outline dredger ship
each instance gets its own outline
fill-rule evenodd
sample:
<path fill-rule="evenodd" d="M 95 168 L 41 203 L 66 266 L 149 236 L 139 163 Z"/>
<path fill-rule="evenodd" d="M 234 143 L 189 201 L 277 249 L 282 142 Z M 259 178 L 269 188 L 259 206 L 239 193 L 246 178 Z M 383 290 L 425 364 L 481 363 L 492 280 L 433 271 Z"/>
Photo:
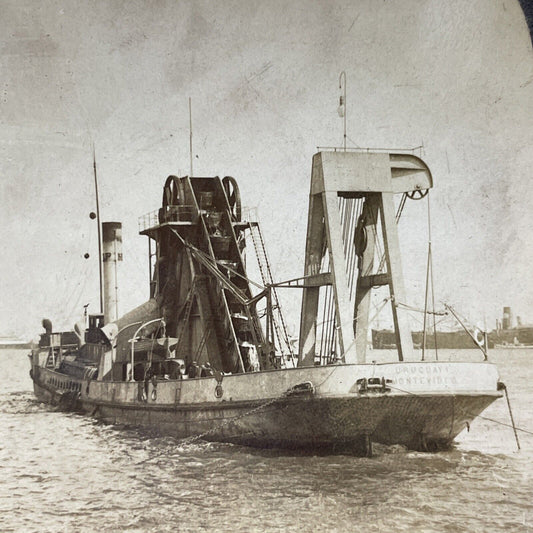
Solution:
<path fill-rule="evenodd" d="M 140 234 L 149 237 L 150 299 L 119 319 L 116 315 L 115 266 L 122 259 L 120 223 L 103 223 L 104 313 L 90 316 L 72 332 L 53 332 L 50 321 L 43 321 L 46 331 L 31 357 L 31 373 L 37 399 L 85 412 L 106 422 L 142 427 L 179 438 L 195 438 L 263 447 L 351 450 L 371 454 L 372 443 L 399 444 L 412 449 L 431 450 L 446 446 L 488 406 L 503 394 L 496 367 L 488 362 L 415 361 L 405 302 L 396 207 L 425 196 L 433 184 L 430 169 L 412 153 L 324 150 L 313 155 L 303 276 L 280 283 L 274 283 L 259 224 L 242 216 L 238 183 L 231 177 L 168 177 L 164 185 L 162 207 L 140 219 Z M 387 363 L 366 362 L 373 288 L 388 286 L 398 361 Z M 277 295 L 281 288 L 303 291 L 298 346 L 287 334 Z M 244 259 L 247 243 L 257 253 L 262 282 L 256 285 L 249 280 Z"/>

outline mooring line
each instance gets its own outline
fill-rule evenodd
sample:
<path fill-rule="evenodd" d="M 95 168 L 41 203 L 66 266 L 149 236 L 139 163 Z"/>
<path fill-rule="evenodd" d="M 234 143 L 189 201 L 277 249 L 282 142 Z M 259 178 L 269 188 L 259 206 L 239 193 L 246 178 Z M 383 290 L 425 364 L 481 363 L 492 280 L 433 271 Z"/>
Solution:
<path fill-rule="evenodd" d="M 514 426 L 488 417 L 485 417 L 481 415 L 474 415 L 471 413 L 465 413 L 485 420 L 490 421 L 503 426 L 515 429 L 515 434 L 516 436 L 516 431 L 520 431 L 527 434 L 533 435 L 533 431 L 530 431 L 525 429 L 518 426 Z M 520 446 L 517 447 L 520 449 Z"/>
<path fill-rule="evenodd" d="M 269 400 L 262 404 L 246 412 L 225 420 L 215 427 L 200 434 L 178 440 L 178 445 L 188 445 L 218 431 L 223 427 L 230 423 L 250 415 L 263 409 L 285 398 L 288 391 L 282 395 L 273 399 Z M 166 454 L 168 450 L 165 450 L 144 460 L 138 461 L 135 465 L 143 464 Z"/>
<path fill-rule="evenodd" d="M 520 445 L 517 433 L 517 429 L 514 420 L 508 393 L 507 388 L 504 383 L 500 383 L 498 388 L 502 389 L 504 390 L 509 412 L 510 417 L 515 437 L 517 445 L 518 450 L 520 450 Z"/>

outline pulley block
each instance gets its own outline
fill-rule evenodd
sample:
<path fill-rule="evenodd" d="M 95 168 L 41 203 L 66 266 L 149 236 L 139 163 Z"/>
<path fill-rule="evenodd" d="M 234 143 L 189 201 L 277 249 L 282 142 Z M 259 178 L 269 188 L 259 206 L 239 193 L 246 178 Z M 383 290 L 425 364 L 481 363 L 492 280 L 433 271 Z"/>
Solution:
<path fill-rule="evenodd" d="M 428 195 L 429 189 L 417 189 L 412 191 L 406 192 L 406 194 L 409 199 L 415 200 L 419 200 Z"/>

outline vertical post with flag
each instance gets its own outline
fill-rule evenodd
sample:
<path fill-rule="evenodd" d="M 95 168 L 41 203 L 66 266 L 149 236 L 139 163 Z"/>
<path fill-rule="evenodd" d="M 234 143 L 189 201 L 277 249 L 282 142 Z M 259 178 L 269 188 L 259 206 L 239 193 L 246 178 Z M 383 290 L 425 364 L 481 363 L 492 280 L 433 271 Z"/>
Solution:
<path fill-rule="evenodd" d="M 344 127 L 343 132 L 344 132 L 343 137 L 343 148 L 346 152 L 346 94 L 346 75 L 345 71 L 341 71 L 339 78 L 339 89 L 342 91 L 339 99 L 339 103 L 338 112 L 339 116 L 343 118 L 343 123 Z"/>

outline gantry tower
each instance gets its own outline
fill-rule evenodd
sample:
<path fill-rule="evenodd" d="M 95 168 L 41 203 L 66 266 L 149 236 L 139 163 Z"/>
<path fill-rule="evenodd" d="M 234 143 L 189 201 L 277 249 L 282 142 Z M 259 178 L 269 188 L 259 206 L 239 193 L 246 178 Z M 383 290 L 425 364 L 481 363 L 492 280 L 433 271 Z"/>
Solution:
<path fill-rule="evenodd" d="M 407 318 L 398 308 L 405 300 L 394 196 L 399 194 L 416 199 L 424 196 L 432 184 L 431 172 L 420 158 L 408 153 L 321 151 L 313 157 L 305 258 L 305 270 L 300 331 L 299 366 L 308 366 L 338 361 L 349 363 L 365 363 L 371 303 L 371 288 L 385 285 L 389 287 L 399 360 L 410 357 L 413 349 L 411 334 Z"/>

